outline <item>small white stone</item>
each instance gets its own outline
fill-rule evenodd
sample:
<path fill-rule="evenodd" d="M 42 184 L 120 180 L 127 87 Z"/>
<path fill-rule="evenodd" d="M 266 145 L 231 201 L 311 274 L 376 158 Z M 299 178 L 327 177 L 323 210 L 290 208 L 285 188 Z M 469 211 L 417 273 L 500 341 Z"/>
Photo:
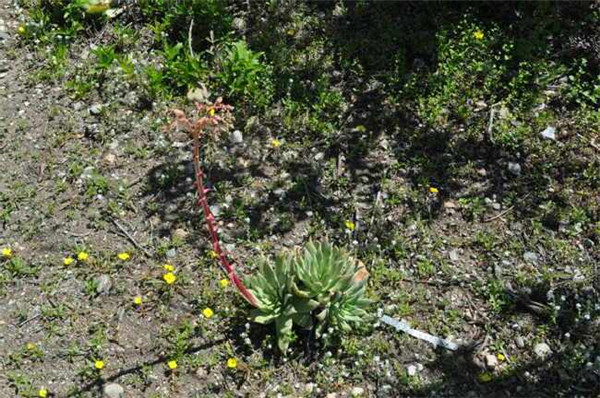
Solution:
<path fill-rule="evenodd" d="M 365 391 L 364 388 L 360 387 L 353 387 L 351 391 L 351 396 L 354 397 L 358 397 L 363 396 Z"/>
<path fill-rule="evenodd" d="M 498 360 L 495 355 L 491 354 L 486 354 L 484 358 L 487 368 L 491 370 L 495 369 L 498 365 Z"/>
<path fill-rule="evenodd" d="M 546 358 L 553 353 L 552 352 L 552 351 L 548 344 L 544 343 L 539 343 L 534 346 L 534 352 L 537 357 L 541 359 L 545 359 Z"/>
<path fill-rule="evenodd" d="M 541 133 L 542 137 L 545 139 L 555 140 L 556 138 L 556 128 L 551 126 L 547 126 Z"/>
<path fill-rule="evenodd" d="M 103 392 L 105 397 L 108 398 L 122 398 L 124 393 L 124 388 L 118 384 L 114 383 L 112 383 L 104 386 Z"/>
<path fill-rule="evenodd" d="M 243 135 L 241 131 L 239 130 L 235 130 L 231 133 L 230 138 L 231 142 L 235 144 L 241 144 L 243 141 Z"/>
<path fill-rule="evenodd" d="M 416 366 L 413 364 L 409 365 L 408 365 L 406 369 L 407 369 L 407 373 L 409 377 L 413 377 L 416 376 L 417 372 L 417 366 Z"/>

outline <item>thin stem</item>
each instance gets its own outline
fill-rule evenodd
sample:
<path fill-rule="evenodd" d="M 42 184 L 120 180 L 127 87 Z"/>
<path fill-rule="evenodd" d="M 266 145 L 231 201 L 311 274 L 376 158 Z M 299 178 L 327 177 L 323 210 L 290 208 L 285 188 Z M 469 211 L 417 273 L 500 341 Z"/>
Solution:
<path fill-rule="evenodd" d="M 204 187 L 204 174 L 200 165 L 200 134 L 204 129 L 204 124 L 201 124 L 192 130 L 194 144 L 193 151 L 193 161 L 196 179 L 197 199 L 197 205 L 201 207 L 211 239 L 213 251 L 216 253 L 220 261 L 220 265 L 226 273 L 231 281 L 236 287 L 242 296 L 253 306 L 259 307 L 258 302 L 254 296 L 246 287 L 236 273 L 234 268 L 227 258 L 221 247 L 218 235 L 218 228 L 216 224 L 215 218 L 209 207 L 206 194 L 209 190 Z"/>

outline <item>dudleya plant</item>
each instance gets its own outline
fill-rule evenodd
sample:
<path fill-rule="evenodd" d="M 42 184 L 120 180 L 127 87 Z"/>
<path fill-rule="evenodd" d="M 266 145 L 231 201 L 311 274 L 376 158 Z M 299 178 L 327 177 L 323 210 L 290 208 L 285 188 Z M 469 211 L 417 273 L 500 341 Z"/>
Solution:
<path fill-rule="evenodd" d="M 326 243 L 309 243 L 303 252 L 285 253 L 277 257 L 274 262 L 263 259 L 256 274 L 242 281 L 228 255 L 221 247 L 216 220 L 210 209 L 207 196 L 209 189 L 204 186 L 204 173 L 201 166 L 200 156 L 202 143 L 210 139 L 218 139 L 219 133 L 230 127 L 232 107 L 223 103 L 221 97 L 213 103 L 197 104 L 198 117 L 189 119 L 182 110 L 173 110 L 175 118 L 172 127 L 179 127 L 188 131 L 193 138 L 193 162 L 196 176 L 197 204 L 201 208 L 211 240 L 213 252 L 221 267 L 244 299 L 252 306 L 251 319 L 257 323 L 266 324 L 275 323 L 279 348 L 284 354 L 293 338 L 293 325 L 314 330 L 317 338 L 323 337 L 325 330 L 344 332 L 350 331 L 353 325 L 363 322 L 369 318 L 365 308 L 371 303 L 364 296 L 368 274 L 364 266 L 350 257 L 346 251 Z"/>
<path fill-rule="evenodd" d="M 278 347 L 284 354 L 293 338 L 293 325 L 306 329 L 314 328 L 316 337 L 321 338 L 329 328 L 333 332 L 348 332 L 355 325 L 369 319 L 366 307 L 372 302 L 364 297 L 368 272 L 344 250 L 332 246 L 328 243 L 311 243 L 301 252 L 282 254 L 273 263 L 263 260 L 256 274 L 246 279 L 246 284 L 258 302 L 257 309 L 253 310 L 251 317 L 253 321 L 263 324 L 275 323 Z"/>

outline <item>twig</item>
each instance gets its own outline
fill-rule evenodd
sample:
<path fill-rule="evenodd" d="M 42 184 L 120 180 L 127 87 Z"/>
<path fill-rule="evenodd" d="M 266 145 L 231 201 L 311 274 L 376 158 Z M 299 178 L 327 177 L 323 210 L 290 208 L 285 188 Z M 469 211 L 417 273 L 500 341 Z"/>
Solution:
<path fill-rule="evenodd" d="M 490 218 L 482 220 L 484 221 L 482 222 L 490 222 L 503 216 L 508 213 L 514 209 L 515 205 L 513 205 L 504 211 Z"/>
<path fill-rule="evenodd" d="M 591 138 L 589 144 L 591 146 L 598 151 L 600 151 L 600 147 L 595 143 L 595 139 L 593 138 Z M 577 132 L 577 136 L 581 138 L 581 139 L 585 139 L 586 138 L 582 135 L 578 133 Z"/>
<path fill-rule="evenodd" d="M 505 215 L 511 211 L 515 208 L 516 204 L 511 206 L 504 211 L 490 218 L 482 220 L 486 223 L 492 221 L 501 217 Z M 527 198 L 530 194 L 527 194 L 522 198 L 518 200 L 521 201 Z"/>
<path fill-rule="evenodd" d="M 142 246 L 117 222 L 113 217 L 111 220 L 116 227 L 120 230 L 122 234 L 128 238 L 131 242 L 149 258 L 152 258 L 152 255 Z"/>
<path fill-rule="evenodd" d="M 64 233 L 75 237 L 85 237 L 91 234 L 93 232 L 88 232 L 80 234 L 76 233 L 66 230 L 64 230 Z"/>
<path fill-rule="evenodd" d="M 431 280 L 419 280 L 407 278 L 401 278 L 400 281 L 409 283 L 420 284 L 424 284 L 432 286 L 444 287 L 455 286 L 460 286 L 460 284 L 464 281 L 457 281 L 459 280 L 447 282 Z"/>
<path fill-rule="evenodd" d="M 373 224 L 375 216 L 375 212 L 376 212 L 381 199 L 381 191 L 380 189 L 377 193 L 375 202 L 372 211 L 372 215 L 369 224 L 369 229 Z"/>
<path fill-rule="evenodd" d="M 192 17 L 190 24 L 188 32 L 188 42 L 189 50 L 191 57 L 194 57 L 194 53 L 192 47 L 192 36 L 194 21 L 194 20 Z"/>
<path fill-rule="evenodd" d="M 501 103 L 494 103 L 496 104 L 492 104 L 490 108 L 491 108 L 488 126 L 487 132 L 491 143 L 495 144 L 493 137 L 493 125 L 495 113 L 495 107 L 499 105 Z"/>
<path fill-rule="evenodd" d="M 40 317 L 41 315 L 42 314 L 38 314 L 33 316 L 32 317 L 25 320 L 16 325 L 19 328 L 23 326 L 31 321 L 32 321 Z"/>

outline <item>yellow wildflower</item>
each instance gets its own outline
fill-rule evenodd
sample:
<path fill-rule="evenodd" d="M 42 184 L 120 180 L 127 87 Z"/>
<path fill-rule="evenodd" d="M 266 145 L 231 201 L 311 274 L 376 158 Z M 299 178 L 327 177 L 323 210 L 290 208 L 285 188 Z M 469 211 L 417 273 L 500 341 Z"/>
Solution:
<path fill-rule="evenodd" d="M 355 223 L 349 220 L 346 220 L 345 223 L 346 228 L 351 231 L 353 231 L 355 228 Z"/>
<path fill-rule="evenodd" d="M 210 116 L 214 116 L 216 111 L 215 112 L 215 108 L 214 107 L 210 107 L 207 112 L 209 115 Z"/>
<path fill-rule="evenodd" d="M 72 264 L 75 260 L 74 258 L 69 256 L 63 259 L 63 265 L 68 266 Z"/>
<path fill-rule="evenodd" d="M 202 312 L 203 316 L 207 318 L 207 319 L 212 317 L 214 314 L 213 310 L 212 309 L 207 307 Z"/>
<path fill-rule="evenodd" d="M 208 254 L 210 258 L 215 259 L 219 257 L 218 253 L 216 251 L 212 250 L 208 252 Z"/>
<path fill-rule="evenodd" d="M 167 364 L 169 369 L 171 370 L 175 370 L 178 366 L 177 362 L 174 360 L 169 360 Z"/>
<path fill-rule="evenodd" d="M 48 395 L 48 390 L 45 388 L 43 387 L 39 389 L 38 393 L 38 397 L 42 398 L 46 398 Z"/>
<path fill-rule="evenodd" d="M 130 254 L 126 252 L 122 252 L 117 255 L 118 258 L 123 261 L 126 261 L 130 259 Z"/>
<path fill-rule="evenodd" d="M 88 252 L 82 251 L 78 253 L 77 258 L 78 260 L 83 261 L 87 261 L 89 258 L 89 254 L 87 253 Z"/>
<path fill-rule="evenodd" d="M 276 139 L 272 139 L 271 141 L 271 145 L 273 148 L 277 148 L 281 146 L 282 144 L 282 142 L 280 140 Z"/>
<path fill-rule="evenodd" d="M 177 278 L 172 272 L 169 272 L 165 274 L 164 273 L 163 278 L 167 284 L 171 285 L 172 284 L 175 282 Z"/>
<path fill-rule="evenodd" d="M 504 356 L 502 353 L 498 353 L 497 355 L 497 359 L 502 362 L 506 360 L 505 354 Z"/>
<path fill-rule="evenodd" d="M 105 364 L 103 360 L 96 360 L 94 364 L 94 367 L 98 370 L 102 370 L 104 368 Z"/>
<path fill-rule="evenodd" d="M 220 283 L 219 281 L 221 287 L 224 288 L 228 286 L 229 282 L 229 280 L 224 278 L 220 280 Z"/>
<path fill-rule="evenodd" d="M 12 256 L 12 249 L 7 247 L 6 247 L 2 249 L 1 253 L 4 258 L 11 258 Z"/>
<path fill-rule="evenodd" d="M 438 189 L 434 187 L 430 187 L 429 190 L 430 192 L 435 194 L 439 193 L 439 190 Z"/>
<path fill-rule="evenodd" d="M 140 296 L 135 296 L 133 300 L 134 304 L 137 305 L 141 305 L 142 303 L 142 297 Z"/>
<path fill-rule="evenodd" d="M 31 350 L 30 351 L 35 349 L 36 347 L 36 345 L 35 344 L 30 342 L 29 344 L 28 342 L 26 346 L 27 350 Z"/>
<path fill-rule="evenodd" d="M 227 367 L 233 369 L 237 367 L 237 359 L 235 358 L 229 358 L 227 361 Z"/>
<path fill-rule="evenodd" d="M 482 40 L 484 37 L 484 32 L 480 30 L 476 30 L 473 34 L 473 37 L 477 40 Z"/>
<path fill-rule="evenodd" d="M 26 31 L 26 29 L 24 25 L 20 25 L 17 29 L 17 32 L 20 34 L 24 34 Z"/>
<path fill-rule="evenodd" d="M 478 376 L 479 381 L 483 382 L 484 383 L 490 382 L 492 379 L 491 373 L 485 372 Z"/>
<path fill-rule="evenodd" d="M 296 32 L 295 31 L 294 29 L 288 29 L 286 32 L 286 34 L 290 36 L 294 36 Z"/>
<path fill-rule="evenodd" d="M 175 268 L 173 265 L 169 264 L 164 264 L 163 267 L 167 272 L 172 272 L 176 269 Z"/>

